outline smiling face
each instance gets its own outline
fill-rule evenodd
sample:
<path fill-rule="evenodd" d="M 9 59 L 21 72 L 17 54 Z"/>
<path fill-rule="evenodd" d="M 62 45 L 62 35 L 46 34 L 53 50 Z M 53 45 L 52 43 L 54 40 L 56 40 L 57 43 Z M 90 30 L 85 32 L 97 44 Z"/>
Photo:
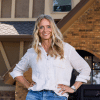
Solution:
<path fill-rule="evenodd" d="M 50 21 L 46 19 L 42 19 L 40 22 L 39 27 L 39 35 L 42 41 L 44 40 L 48 40 L 51 39 L 52 35 L 52 30 Z"/>

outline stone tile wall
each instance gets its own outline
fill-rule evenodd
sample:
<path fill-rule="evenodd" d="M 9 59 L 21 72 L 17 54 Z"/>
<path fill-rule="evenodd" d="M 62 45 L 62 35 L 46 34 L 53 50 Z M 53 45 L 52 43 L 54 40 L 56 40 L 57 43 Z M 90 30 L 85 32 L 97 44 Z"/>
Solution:
<path fill-rule="evenodd" d="M 0 35 L 13 35 L 26 34 L 32 35 L 33 33 L 34 26 L 35 22 L 33 21 L 29 21 L 31 22 L 0 22 Z"/>

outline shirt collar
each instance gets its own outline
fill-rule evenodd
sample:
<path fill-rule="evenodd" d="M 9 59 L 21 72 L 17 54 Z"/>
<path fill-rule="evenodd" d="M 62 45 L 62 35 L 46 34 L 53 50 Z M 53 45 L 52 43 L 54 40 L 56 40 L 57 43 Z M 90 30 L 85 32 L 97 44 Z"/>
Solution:
<path fill-rule="evenodd" d="M 47 53 L 42 46 L 41 42 L 39 42 L 39 45 L 42 51 L 43 52 L 45 53 L 43 54 L 47 56 Z"/>

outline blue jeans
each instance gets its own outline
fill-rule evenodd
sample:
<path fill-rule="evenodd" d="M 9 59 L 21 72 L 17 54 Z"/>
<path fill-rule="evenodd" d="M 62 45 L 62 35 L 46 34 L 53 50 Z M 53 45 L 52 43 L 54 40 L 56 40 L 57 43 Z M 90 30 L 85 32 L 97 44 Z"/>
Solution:
<path fill-rule="evenodd" d="M 54 91 L 50 90 L 34 91 L 30 90 L 27 95 L 26 98 L 26 100 L 67 100 L 67 97 L 62 96 L 58 96 Z"/>

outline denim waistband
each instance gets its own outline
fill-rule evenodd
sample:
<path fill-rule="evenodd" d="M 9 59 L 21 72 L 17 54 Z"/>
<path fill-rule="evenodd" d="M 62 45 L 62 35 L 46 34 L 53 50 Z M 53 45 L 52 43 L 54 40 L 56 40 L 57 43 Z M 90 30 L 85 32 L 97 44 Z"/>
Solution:
<path fill-rule="evenodd" d="M 57 95 L 53 90 L 48 90 L 44 89 L 39 91 L 34 91 L 30 90 L 27 95 L 26 100 L 66 100 L 68 99 L 66 97 Z M 33 98 L 34 98 L 35 99 L 33 99 Z M 37 98 L 38 99 L 36 99 L 36 98 Z M 58 98 L 60 99 L 57 99 Z"/>

